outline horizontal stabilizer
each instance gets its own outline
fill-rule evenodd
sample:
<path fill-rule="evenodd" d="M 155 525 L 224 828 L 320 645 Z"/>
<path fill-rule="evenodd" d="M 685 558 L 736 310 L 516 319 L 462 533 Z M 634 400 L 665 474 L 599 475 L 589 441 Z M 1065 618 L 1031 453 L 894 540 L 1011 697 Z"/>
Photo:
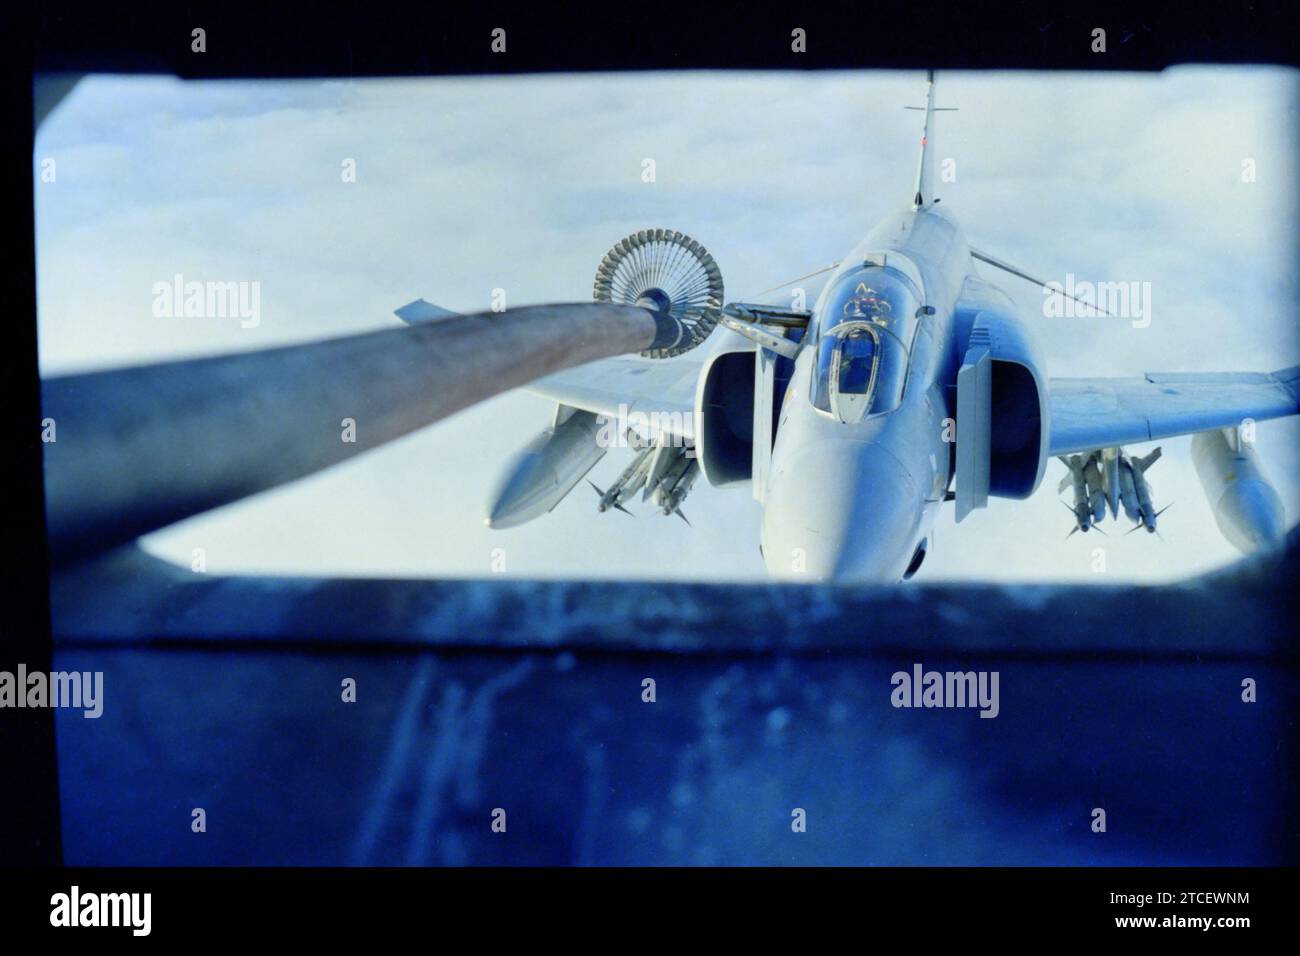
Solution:
<path fill-rule="evenodd" d="M 419 298 L 395 310 L 394 314 L 408 325 L 413 325 L 436 321 L 460 316 L 460 314 L 443 308 Z"/>

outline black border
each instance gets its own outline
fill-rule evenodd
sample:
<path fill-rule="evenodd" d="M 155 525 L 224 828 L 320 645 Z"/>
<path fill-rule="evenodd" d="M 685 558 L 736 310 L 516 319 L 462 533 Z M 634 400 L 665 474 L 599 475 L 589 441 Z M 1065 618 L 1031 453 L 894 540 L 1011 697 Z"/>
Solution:
<path fill-rule="evenodd" d="M 310 5 L 86 4 L 54 1 L 23 12 L 4 29 L 9 179 L 28 186 L 7 191 L 18 242 L 11 248 L 7 306 L 16 313 L 2 359 L 10 440 L 5 473 L 9 561 L 3 579 L 4 657 L 48 668 L 51 660 L 36 356 L 30 97 L 32 71 L 147 71 L 198 77 L 448 74 L 655 69 L 800 69 L 865 68 L 1152 70 L 1183 62 L 1298 64 L 1293 22 L 1287 2 L 1228 3 L 1057 9 L 1037 4 L 878 2 L 760 5 L 735 1 L 688 5 L 377 4 Z M 446 903 L 478 898 L 491 913 L 505 913 L 544 882 L 568 902 L 542 913 L 538 939 L 585 934 L 593 907 L 621 899 L 633 920 L 627 931 L 655 942 L 654 917 L 697 914 L 719 927 L 782 921 L 801 934 L 824 931 L 823 917 L 858 922 L 862 940 L 911 927 L 919 941 L 933 928 L 966 930 L 972 943 L 1023 924 L 1069 936 L 1105 930 L 1111 911 L 1100 894 L 1176 887 L 1251 891 L 1255 926 L 1283 914 L 1294 872 L 1270 870 L 955 870 L 855 871 L 853 892 L 837 900 L 820 892 L 836 873 L 728 871 L 725 895 L 709 871 L 663 871 L 675 905 L 648 908 L 639 892 L 653 876 L 628 873 L 485 871 L 452 874 L 381 871 L 221 870 L 70 871 L 0 871 L 0 907 L 12 928 L 48 927 L 48 895 L 70 885 L 155 892 L 157 936 L 181 931 L 246 937 L 262 918 L 300 935 L 308 925 L 336 940 L 343 925 L 436 930 L 435 942 L 467 916 Z M 5 782 L 0 788 L 0 844 L 6 864 L 50 866 L 61 862 L 53 712 L 39 711 L 0 722 Z M 208 52 L 199 58 L 189 51 L 189 30 L 197 24 L 208 30 Z M 1108 29 L 1109 54 L 1092 55 L 1087 40 L 1094 25 Z M 491 54 L 487 38 L 495 25 L 508 28 L 508 55 Z M 795 25 L 808 30 L 808 53 L 792 54 L 788 38 Z"/>
<path fill-rule="evenodd" d="M 34 40 L 37 69 L 171 72 L 183 77 L 338 76 L 670 69 L 823 69 L 838 68 L 937 69 L 1154 70 L 1185 62 L 1298 63 L 1293 17 L 1286 0 L 1106 4 L 980 3 L 927 0 L 836 0 L 804 3 L 731 0 L 643 4 L 548 2 L 253 4 L 130 3 L 117 6 L 50 0 L 41 4 Z M 196 26 L 207 30 L 207 52 L 191 54 L 190 31 Z M 494 27 L 507 28 L 507 52 L 495 55 L 489 48 Z M 1107 53 L 1091 52 L 1091 31 L 1098 26 L 1107 30 Z M 807 30 L 807 52 L 791 51 L 791 29 Z"/>

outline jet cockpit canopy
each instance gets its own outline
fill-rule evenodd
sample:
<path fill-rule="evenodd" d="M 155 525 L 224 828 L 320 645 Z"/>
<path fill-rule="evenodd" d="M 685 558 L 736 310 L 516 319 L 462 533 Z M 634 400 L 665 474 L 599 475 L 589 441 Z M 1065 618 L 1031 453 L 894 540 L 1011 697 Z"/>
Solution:
<path fill-rule="evenodd" d="M 922 294 L 915 281 L 900 269 L 885 265 L 869 264 L 843 275 L 829 292 L 817 317 L 816 365 L 812 399 L 815 408 L 848 424 L 895 410 L 901 403 L 909 362 L 912 339 L 917 323 Z"/>

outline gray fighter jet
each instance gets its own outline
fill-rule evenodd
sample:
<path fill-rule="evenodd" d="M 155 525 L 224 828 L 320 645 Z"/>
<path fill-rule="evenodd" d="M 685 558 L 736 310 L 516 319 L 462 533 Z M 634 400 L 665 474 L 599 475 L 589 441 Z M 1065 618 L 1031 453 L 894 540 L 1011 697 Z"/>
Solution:
<path fill-rule="evenodd" d="M 557 421 L 509 467 L 488 505 L 487 523 L 502 528 L 542 515 L 557 504 L 606 450 L 598 423 L 639 415 L 649 423 L 642 436 L 654 445 L 628 469 L 666 514 L 678 513 L 697 473 L 716 487 L 748 482 L 762 507 L 762 553 L 772 575 L 805 580 L 895 582 L 915 574 L 932 543 L 935 519 L 945 501 L 954 500 L 957 522 L 995 497 L 1026 499 L 1041 485 L 1051 457 L 1066 461 L 1077 529 L 1086 531 L 1121 506 L 1135 524 L 1154 532 L 1158 515 L 1144 474 L 1160 453 L 1131 457 L 1124 447 L 1193 433 L 1196 468 L 1225 537 L 1244 551 L 1278 540 L 1286 523 L 1280 500 L 1239 433 L 1243 424 L 1300 413 L 1300 365 L 1269 373 L 1150 373 L 1134 378 L 1052 378 L 1033 334 L 1008 295 L 977 272 L 977 262 L 1052 290 L 1063 301 L 1096 305 L 973 246 L 936 194 L 934 74 L 929 75 L 915 187 L 905 208 L 884 220 L 840 261 L 793 282 L 827 275 L 811 310 L 761 302 L 725 302 L 720 270 L 705 248 L 685 235 L 666 229 L 645 229 L 615 244 L 598 268 L 593 297 L 676 318 L 684 330 L 675 344 L 644 351 L 642 357 L 601 360 L 538 380 L 529 390 L 558 402 Z M 601 509 L 622 501 L 621 484 L 601 494 Z"/>

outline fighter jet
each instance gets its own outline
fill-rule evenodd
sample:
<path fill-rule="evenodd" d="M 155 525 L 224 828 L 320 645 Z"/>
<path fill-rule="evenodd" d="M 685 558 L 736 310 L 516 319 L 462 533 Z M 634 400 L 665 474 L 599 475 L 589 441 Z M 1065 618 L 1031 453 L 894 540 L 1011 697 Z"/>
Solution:
<path fill-rule="evenodd" d="M 1031 328 L 1007 294 L 979 273 L 977 263 L 1084 304 L 1088 301 L 973 246 L 937 194 L 935 78 L 929 74 L 917 174 L 907 201 L 838 262 L 793 281 L 825 276 L 811 309 L 770 302 L 725 302 L 720 269 L 697 241 L 670 229 L 645 229 L 617 242 L 597 268 L 593 298 L 674 317 L 684 332 L 636 357 L 601 360 L 543 378 L 528 388 L 558 403 L 556 421 L 506 473 L 488 505 L 488 525 L 505 528 L 551 511 L 598 458 L 591 416 L 609 420 L 632 412 L 660 418 L 644 486 L 665 514 L 677 513 L 698 472 L 714 487 L 748 483 L 762 506 L 761 549 L 768 570 L 782 579 L 891 583 L 914 576 L 931 545 L 936 518 L 945 501 L 954 501 L 958 523 L 993 497 L 1025 499 L 1038 490 L 1052 456 L 1067 462 L 1077 528 L 1085 531 L 1103 517 L 1103 505 L 1154 532 L 1157 515 L 1144 474 L 1160 453 L 1129 457 L 1124 447 L 1193 433 L 1196 468 L 1224 536 L 1246 551 L 1277 541 L 1285 524 L 1280 499 L 1235 431 L 1244 422 L 1300 414 L 1300 365 L 1269 373 L 1150 373 L 1134 378 L 1052 378 Z"/>

